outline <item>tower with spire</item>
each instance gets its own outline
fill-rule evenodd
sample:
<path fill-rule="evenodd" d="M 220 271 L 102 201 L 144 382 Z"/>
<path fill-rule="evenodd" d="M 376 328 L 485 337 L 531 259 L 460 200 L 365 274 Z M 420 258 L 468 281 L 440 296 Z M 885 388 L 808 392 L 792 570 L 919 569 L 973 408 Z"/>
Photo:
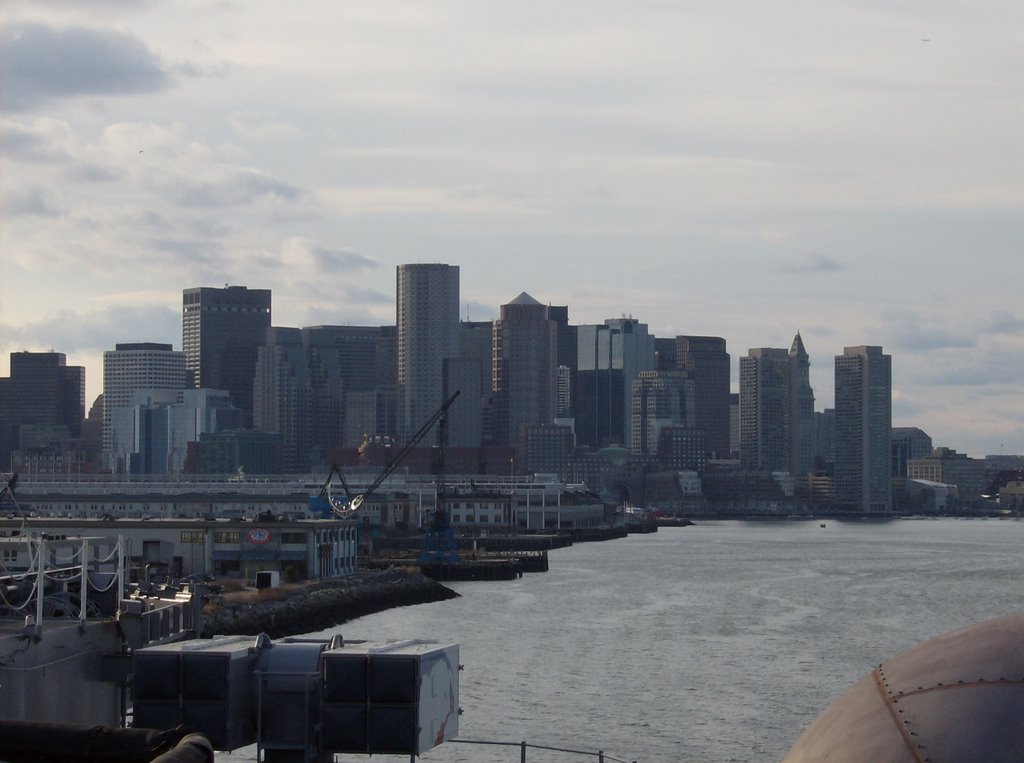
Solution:
<path fill-rule="evenodd" d="M 802 477 L 814 469 L 814 399 L 809 380 L 809 357 L 804 347 L 801 336 L 797 333 L 788 351 L 782 348 L 758 348 L 749 350 L 747 356 L 740 359 L 740 458 L 745 468 L 762 471 L 785 471 L 795 478 Z"/>
<path fill-rule="evenodd" d="M 789 365 L 790 375 L 788 395 L 789 439 L 790 472 L 795 478 L 813 472 L 816 448 L 815 437 L 814 396 L 809 377 L 810 362 L 799 331 L 795 335 L 789 354 Z"/>

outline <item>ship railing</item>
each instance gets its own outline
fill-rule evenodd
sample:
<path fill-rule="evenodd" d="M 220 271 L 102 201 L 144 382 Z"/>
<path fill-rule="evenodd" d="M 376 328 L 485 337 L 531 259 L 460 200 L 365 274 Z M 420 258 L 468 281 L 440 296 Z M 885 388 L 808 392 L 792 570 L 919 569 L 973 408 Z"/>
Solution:
<path fill-rule="evenodd" d="M 609 755 L 602 751 L 592 751 L 582 750 L 530 743 L 523 741 L 517 742 L 461 739 L 455 738 L 448 742 L 474 745 L 493 746 L 516 747 L 520 749 L 520 763 L 527 763 L 528 759 L 527 754 L 528 749 L 559 752 L 581 757 L 595 758 L 601 763 L 637 763 L 637 760 L 629 761 Z"/>
<path fill-rule="evenodd" d="M 123 598 L 125 562 L 125 541 L 123 535 L 115 538 L 92 537 L 49 539 L 44 535 L 20 536 L 4 539 L 8 545 L 28 544 L 28 564 L 22 572 L 5 571 L 4 578 L 9 581 L 31 583 L 32 591 L 21 604 L 13 606 L 0 590 L 0 605 L 10 610 L 25 613 L 24 636 L 39 639 L 42 633 L 47 603 L 58 603 L 61 611 L 73 609 L 73 599 L 77 599 L 78 619 L 83 627 L 91 614 L 98 614 L 89 597 L 90 589 L 102 594 L 117 585 L 116 598 Z M 78 582 L 77 597 L 47 595 L 46 590 L 47 581 L 65 585 Z M 104 566 L 115 567 L 109 582 L 101 587 L 90 580 L 90 567 L 97 571 Z M 104 558 L 92 553 L 92 547 L 113 546 Z"/>

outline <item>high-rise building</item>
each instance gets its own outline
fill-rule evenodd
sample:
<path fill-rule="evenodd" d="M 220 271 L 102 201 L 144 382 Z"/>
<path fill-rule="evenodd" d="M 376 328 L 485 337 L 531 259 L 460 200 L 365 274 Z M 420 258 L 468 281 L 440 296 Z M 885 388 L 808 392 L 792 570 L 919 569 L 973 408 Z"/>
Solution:
<path fill-rule="evenodd" d="M 117 472 L 123 472 L 128 466 L 126 459 L 134 447 L 134 442 L 119 442 L 115 436 L 114 419 L 121 414 L 115 412 L 131 408 L 136 393 L 147 391 L 164 391 L 177 392 L 187 387 L 186 356 L 183 351 L 173 351 L 171 344 L 153 343 L 120 343 L 115 345 L 115 350 L 103 352 L 103 451 L 108 467 Z"/>
<path fill-rule="evenodd" d="M 908 462 L 917 459 L 922 459 L 930 455 L 933 449 L 932 438 L 919 428 L 913 427 L 894 427 L 891 431 L 892 474 L 893 478 L 908 477 Z"/>
<path fill-rule="evenodd" d="M 679 367 L 677 363 L 677 338 L 656 338 L 654 339 L 655 347 L 655 368 L 658 370 L 677 370 Z"/>
<path fill-rule="evenodd" d="M 815 471 L 816 431 L 814 412 L 814 395 L 810 384 L 809 373 L 810 362 L 799 332 L 795 336 L 790 349 L 790 374 L 788 392 L 788 450 L 790 463 L 788 471 L 795 479 Z"/>
<path fill-rule="evenodd" d="M 694 381 L 684 372 L 676 370 L 648 370 L 640 372 L 633 384 L 632 403 L 632 423 L 631 454 L 642 456 L 657 456 L 662 430 L 671 427 L 693 427 L 695 418 L 695 398 Z"/>
<path fill-rule="evenodd" d="M 53 352 L 15 352 L 10 354 L 10 377 L 0 379 L 0 468 L 6 469 L 13 452 L 21 447 L 21 428 L 31 426 L 39 436 L 45 430 L 50 433 L 49 439 L 65 441 L 81 436 L 81 429 L 85 414 L 85 368 L 78 366 L 66 366 L 66 354 Z"/>
<path fill-rule="evenodd" d="M 738 456 L 740 445 L 740 397 L 738 393 L 730 393 L 729 398 L 730 424 L 729 434 L 730 452 L 729 456 L 732 458 Z"/>
<path fill-rule="evenodd" d="M 573 399 L 572 392 L 576 385 L 577 357 L 577 327 L 569 324 L 568 306 L 557 306 L 547 305 L 547 317 L 555 323 L 556 343 L 555 359 L 556 369 L 556 416 L 568 418 L 573 416 Z M 560 385 L 562 373 L 566 377 L 567 387 L 566 394 L 562 394 Z"/>
<path fill-rule="evenodd" d="M 882 348 L 877 346 L 853 346 L 844 348 L 844 354 L 835 357 L 835 484 L 837 509 L 845 511 L 868 512 L 886 512 L 892 509 L 891 449 L 891 356 L 882 353 Z"/>
<path fill-rule="evenodd" d="M 798 332 L 789 351 L 779 348 L 760 348 L 750 350 L 747 356 L 740 359 L 740 460 L 745 469 L 788 473 L 795 479 L 814 471 L 816 435 L 813 392 L 809 380 L 809 359 Z"/>
<path fill-rule="evenodd" d="M 835 425 L 835 408 L 825 408 L 819 412 L 815 412 L 816 452 L 815 461 L 817 470 L 822 470 L 833 474 L 835 461 L 835 442 L 836 438 Z"/>
<path fill-rule="evenodd" d="M 523 291 L 510 302 L 500 307 L 500 319 L 494 322 L 493 349 L 495 416 L 494 445 L 520 447 L 520 429 L 525 426 L 551 423 L 556 413 L 556 360 L 557 342 L 556 323 L 548 318 L 548 308 Z"/>
<path fill-rule="evenodd" d="M 655 359 L 654 342 L 646 325 L 633 318 L 606 319 L 603 325 L 582 325 L 577 327 L 577 379 L 575 405 L 577 443 L 582 446 L 599 447 L 614 444 L 622 445 L 631 442 L 632 415 L 632 384 L 641 371 L 654 369 Z"/>
<path fill-rule="evenodd" d="M 271 325 L 271 291 L 267 289 L 249 289 L 244 286 L 227 286 L 223 288 L 200 287 L 183 290 L 182 343 L 187 369 L 191 375 L 191 386 L 225 390 L 229 392 L 235 405 L 246 413 L 247 426 L 251 426 L 253 419 L 253 388 L 258 347 L 264 342 L 267 330 Z"/>
<path fill-rule="evenodd" d="M 274 327 L 266 331 L 266 344 L 259 348 L 255 374 L 254 399 L 254 424 L 258 431 L 280 434 L 281 438 L 283 468 L 286 472 L 303 471 L 319 463 L 327 449 L 338 446 L 343 437 L 343 386 L 337 345 L 333 340 L 331 327 L 292 328 Z"/>
<path fill-rule="evenodd" d="M 475 358 L 458 357 L 446 359 L 443 366 L 443 395 L 446 400 L 457 392 L 459 396 L 447 411 L 447 440 L 445 444 L 450 447 L 479 448 L 482 441 L 482 376 L 483 370 L 480 362 Z"/>
<path fill-rule="evenodd" d="M 399 438 L 401 443 L 407 442 L 437 411 L 443 403 L 443 360 L 458 356 L 459 324 L 459 267 L 445 264 L 404 264 L 397 267 L 397 287 L 398 379 L 400 400 L 399 411 Z"/>
<path fill-rule="evenodd" d="M 560 419 L 571 418 L 571 414 L 573 409 L 573 380 L 574 374 L 573 369 L 565 365 L 559 365 L 556 370 L 556 409 L 555 416 Z"/>
<path fill-rule="evenodd" d="M 345 393 L 345 406 L 343 428 L 342 446 L 346 448 L 358 447 L 370 438 L 381 437 L 393 439 L 397 430 L 397 388 L 392 385 L 371 390 L 359 391 Z"/>
<path fill-rule="evenodd" d="M 740 392 L 740 463 L 745 470 L 756 471 L 789 472 L 786 425 L 787 421 L 790 355 L 787 350 L 780 348 L 752 348 L 739 362 Z"/>
<path fill-rule="evenodd" d="M 713 457 L 724 458 L 730 456 L 730 378 L 731 360 L 726 348 L 726 341 L 721 337 L 684 335 L 676 337 L 675 351 L 676 367 L 692 376 L 695 386 L 696 426 L 705 430 L 705 443 Z"/>

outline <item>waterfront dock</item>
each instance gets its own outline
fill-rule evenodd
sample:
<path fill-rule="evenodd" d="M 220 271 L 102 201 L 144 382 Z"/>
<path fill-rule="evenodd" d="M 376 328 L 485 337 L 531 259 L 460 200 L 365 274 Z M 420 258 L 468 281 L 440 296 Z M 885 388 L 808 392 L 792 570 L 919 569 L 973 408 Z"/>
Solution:
<path fill-rule="evenodd" d="M 253 599 L 241 600 L 227 596 L 204 611 L 202 636 L 207 637 L 215 635 L 254 635 L 265 633 L 271 638 L 279 638 L 326 629 L 366 615 L 401 606 L 440 601 L 458 597 L 457 593 L 417 571 L 397 569 L 365 571 L 342 578 L 320 581 L 310 584 L 270 589 Z"/>

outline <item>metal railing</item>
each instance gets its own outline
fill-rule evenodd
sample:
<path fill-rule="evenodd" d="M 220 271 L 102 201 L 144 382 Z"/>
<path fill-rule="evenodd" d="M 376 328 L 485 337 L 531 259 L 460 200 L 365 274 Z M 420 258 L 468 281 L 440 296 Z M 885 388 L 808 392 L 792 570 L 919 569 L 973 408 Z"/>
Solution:
<path fill-rule="evenodd" d="M 637 763 L 636 760 L 628 761 L 608 755 L 602 751 L 590 751 L 527 743 L 526 741 L 517 742 L 459 739 L 451 739 L 448 743 L 456 743 L 476 745 L 513 747 L 520 747 L 520 763 L 527 763 L 527 750 L 531 749 L 560 752 L 578 756 L 595 758 L 601 763 Z"/>

